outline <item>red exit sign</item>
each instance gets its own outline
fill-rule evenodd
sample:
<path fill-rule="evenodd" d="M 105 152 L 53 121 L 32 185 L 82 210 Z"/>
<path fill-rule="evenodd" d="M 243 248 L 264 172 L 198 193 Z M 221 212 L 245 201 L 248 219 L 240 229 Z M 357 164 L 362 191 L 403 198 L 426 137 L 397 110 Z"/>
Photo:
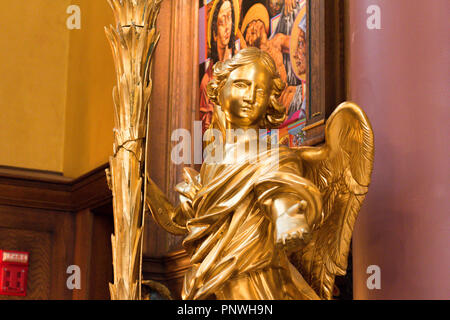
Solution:
<path fill-rule="evenodd" d="M 29 254 L 26 252 L 0 250 L 0 295 L 22 296 L 26 296 L 28 266 Z"/>

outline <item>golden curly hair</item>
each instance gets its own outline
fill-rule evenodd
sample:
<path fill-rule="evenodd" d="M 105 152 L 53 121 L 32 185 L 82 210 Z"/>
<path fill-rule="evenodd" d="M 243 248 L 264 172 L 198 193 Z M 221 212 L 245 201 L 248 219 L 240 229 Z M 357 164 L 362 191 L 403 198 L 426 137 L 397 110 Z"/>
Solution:
<path fill-rule="evenodd" d="M 231 72 L 240 67 L 257 62 L 261 62 L 272 76 L 272 85 L 268 108 L 265 116 L 260 126 L 262 128 L 270 129 L 279 127 L 286 119 L 286 108 L 277 101 L 285 87 L 284 83 L 279 75 L 274 61 L 268 53 L 257 48 L 247 48 L 240 51 L 230 59 L 223 62 L 217 62 L 213 68 L 213 79 L 207 84 L 207 96 L 215 105 L 212 122 L 210 128 L 214 129 L 218 129 L 223 133 L 225 130 L 225 126 L 223 114 L 218 99 L 220 91 L 228 78 Z"/>

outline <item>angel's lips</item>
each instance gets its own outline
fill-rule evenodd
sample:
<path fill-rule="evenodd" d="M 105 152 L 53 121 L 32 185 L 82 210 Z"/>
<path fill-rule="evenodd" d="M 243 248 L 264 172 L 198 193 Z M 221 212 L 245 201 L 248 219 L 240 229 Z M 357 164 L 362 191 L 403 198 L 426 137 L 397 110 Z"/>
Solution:
<path fill-rule="evenodd" d="M 245 106 L 241 106 L 241 111 L 248 112 L 253 110 L 253 106 L 249 105 L 243 105 Z"/>

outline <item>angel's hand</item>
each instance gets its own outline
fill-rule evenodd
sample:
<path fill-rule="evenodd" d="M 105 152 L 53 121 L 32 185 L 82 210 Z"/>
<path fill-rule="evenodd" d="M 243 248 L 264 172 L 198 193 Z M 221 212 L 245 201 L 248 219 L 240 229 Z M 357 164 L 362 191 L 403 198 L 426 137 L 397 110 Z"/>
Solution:
<path fill-rule="evenodd" d="M 305 228 L 299 227 L 298 228 L 290 230 L 292 231 L 282 233 L 277 240 L 276 244 L 278 248 L 284 250 L 289 253 L 297 251 L 303 248 L 309 242 L 310 238 L 310 234 L 303 229 Z"/>
<path fill-rule="evenodd" d="M 289 252 L 301 249 L 307 244 L 310 238 L 310 228 L 306 220 L 305 214 L 308 203 L 302 199 L 280 214 L 279 215 L 276 220 L 277 238 L 276 242 L 278 247 L 283 249 Z"/>

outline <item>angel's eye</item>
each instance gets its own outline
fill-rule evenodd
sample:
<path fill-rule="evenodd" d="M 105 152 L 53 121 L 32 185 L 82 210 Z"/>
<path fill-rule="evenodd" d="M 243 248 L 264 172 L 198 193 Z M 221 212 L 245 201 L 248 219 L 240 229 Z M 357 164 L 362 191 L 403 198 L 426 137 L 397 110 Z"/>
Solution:
<path fill-rule="evenodd" d="M 235 82 L 233 83 L 234 87 L 235 87 L 239 89 L 243 89 L 247 88 L 247 84 L 243 82 Z"/>
<path fill-rule="evenodd" d="M 265 94 L 265 90 L 261 89 L 257 89 L 256 93 L 257 93 L 258 96 L 264 96 Z"/>

